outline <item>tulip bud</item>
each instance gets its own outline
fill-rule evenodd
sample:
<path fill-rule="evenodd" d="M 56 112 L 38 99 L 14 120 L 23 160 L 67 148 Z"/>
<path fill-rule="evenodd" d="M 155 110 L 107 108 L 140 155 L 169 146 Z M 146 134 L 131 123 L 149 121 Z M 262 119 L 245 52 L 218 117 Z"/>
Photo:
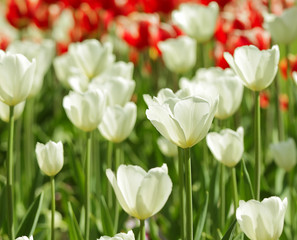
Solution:
<path fill-rule="evenodd" d="M 296 146 L 294 140 L 290 137 L 287 141 L 283 141 L 278 143 L 270 144 L 269 148 L 271 153 L 274 158 L 275 161 L 278 166 L 286 170 L 286 171 L 290 171 L 296 164 Z"/>
<path fill-rule="evenodd" d="M 194 66 L 196 62 L 196 41 L 193 39 L 187 36 L 181 36 L 175 39 L 173 38 L 158 43 L 158 47 L 161 49 L 163 59 L 167 68 L 172 71 L 176 73 L 183 73 L 188 71 L 192 69 Z"/>
<path fill-rule="evenodd" d="M 233 167 L 239 162 L 242 157 L 244 150 L 243 135 L 244 129 L 241 127 L 239 127 L 236 132 L 230 129 L 225 129 L 223 130 L 219 133 L 212 132 L 208 134 L 206 138 L 207 144 L 210 150 L 216 159 L 223 164 L 229 167 Z"/>
<path fill-rule="evenodd" d="M 35 68 L 35 64 L 36 66 L 35 60 L 30 61 L 24 56 L 20 54 L 16 54 L 6 53 L 0 50 L 0 100 L 6 104 L 10 106 L 14 106 L 21 102 L 25 101 L 29 95 L 31 90 L 34 78 Z"/>
<path fill-rule="evenodd" d="M 287 207 L 287 197 L 283 201 L 278 197 L 269 197 L 271 198 L 266 198 L 261 202 L 255 200 L 243 201 L 239 201 L 239 206 L 236 211 L 236 217 L 241 229 L 249 239 L 254 240 L 276 240 L 280 237 L 283 230 L 284 220 L 285 214 Z"/>
<path fill-rule="evenodd" d="M 173 22 L 177 25 L 189 36 L 195 39 L 199 42 L 205 42 L 209 40 L 213 36 L 216 24 L 216 22 L 219 10 L 218 4 L 216 2 L 212 2 L 207 6 L 199 4 L 189 3 L 185 3 L 180 5 L 179 10 L 172 11 L 172 16 Z"/>
<path fill-rule="evenodd" d="M 129 136 L 133 129 L 136 121 L 137 109 L 136 105 L 132 102 L 128 102 L 124 107 L 117 105 L 108 107 L 104 113 L 102 121 L 98 127 L 102 135 L 108 140 L 115 143 L 118 143 L 123 141 Z"/>
<path fill-rule="evenodd" d="M 234 57 L 229 53 L 225 51 L 224 56 L 229 65 L 240 78 L 243 84 L 248 88 L 254 91 L 259 91 L 263 90 L 269 86 L 272 82 L 277 72 L 279 59 L 279 47 L 275 44 L 272 49 L 264 50 L 260 50 L 256 47 L 252 45 L 235 48 Z"/>
<path fill-rule="evenodd" d="M 123 233 L 119 233 L 117 234 L 113 237 L 103 236 L 96 240 L 135 240 L 134 234 L 132 230 L 130 230 L 127 234 Z"/>
<path fill-rule="evenodd" d="M 295 6 L 284 10 L 282 14 L 279 16 L 272 14 L 268 14 L 264 15 L 264 21 L 265 19 L 264 27 L 269 31 L 274 42 L 279 44 L 281 43 L 285 44 L 289 44 L 293 42 L 297 37 L 297 25 L 295 24 L 291 24 L 297 22 L 297 7 Z"/>
<path fill-rule="evenodd" d="M 105 110 L 105 96 L 101 90 L 97 89 L 95 90 L 91 90 L 87 92 L 83 93 L 78 93 L 70 91 L 69 95 L 65 96 L 63 100 L 63 106 L 70 121 L 78 128 L 86 132 L 89 132 L 95 130 L 101 122 L 103 114 Z"/>
<path fill-rule="evenodd" d="M 62 142 L 54 143 L 56 142 L 50 141 L 49 142 L 45 144 L 38 143 L 37 142 L 35 150 L 37 158 L 38 164 L 43 173 L 44 173 L 49 176 L 54 176 L 62 169 L 64 160 L 63 151 L 63 146 Z"/>
<path fill-rule="evenodd" d="M 106 174 L 115 192 L 117 199 L 124 210 L 130 215 L 140 220 L 144 220 L 154 215 L 162 209 L 166 202 L 172 190 L 172 182 L 168 174 L 167 164 L 163 164 L 162 167 L 159 167 L 151 169 L 147 172 L 138 166 L 126 165 L 120 165 L 117 171 L 117 176 L 109 169 L 106 170 Z"/>

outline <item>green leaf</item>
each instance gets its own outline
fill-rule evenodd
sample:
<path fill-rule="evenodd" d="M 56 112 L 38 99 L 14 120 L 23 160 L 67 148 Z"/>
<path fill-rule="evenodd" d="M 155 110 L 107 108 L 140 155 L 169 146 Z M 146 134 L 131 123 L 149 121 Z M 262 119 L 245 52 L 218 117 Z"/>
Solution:
<path fill-rule="evenodd" d="M 18 229 L 17 232 L 16 236 L 18 237 L 21 236 L 29 236 L 33 235 L 34 232 L 39 218 L 43 200 L 44 193 L 42 191 L 35 199 L 34 201 L 29 208 Z"/>
<path fill-rule="evenodd" d="M 75 240 L 83 240 L 83 237 L 81 232 L 77 221 L 74 213 L 70 202 L 68 202 L 68 207 L 69 221 L 68 228 L 69 226 L 69 231 L 70 239 Z"/>
<path fill-rule="evenodd" d="M 201 237 L 203 229 L 205 224 L 207 213 L 209 199 L 209 195 L 207 191 L 206 193 L 206 197 L 203 210 L 201 217 L 199 219 L 195 234 L 195 236 L 194 240 L 199 240 Z"/>
<path fill-rule="evenodd" d="M 113 228 L 114 230 L 113 222 L 110 213 L 110 211 L 106 203 L 105 199 L 103 195 L 101 195 L 101 201 L 102 219 L 102 224 L 104 232 L 105 235 L 112 236 L 115 234 Z"/>
<path fill-rule="evenodd" d="M 233 232 L 235 228 L 237 220 L 235 218 L 234 220 L 223 237 L 222 240 L 232 240 Z"/>
<path fill-rule="evenodd" d="M 255 199 L 253 188 L 252 184 L 251 183 L 250 177 L 246 167 L 244 159 L 242 159 L 242 162 L 245 176 L 248 182 L 250 190 L 252 197 L 252 199 Z"/>

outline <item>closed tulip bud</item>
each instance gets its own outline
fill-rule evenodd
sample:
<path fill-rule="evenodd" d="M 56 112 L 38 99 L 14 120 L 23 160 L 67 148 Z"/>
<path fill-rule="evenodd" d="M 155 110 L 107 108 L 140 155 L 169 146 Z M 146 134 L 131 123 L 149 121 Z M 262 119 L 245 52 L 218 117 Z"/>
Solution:
<path fill-rule="evenodd" d="M 224 57 L 230 66 L 239 77 L 244 85 L 248 88 L 254 91 L 259 91 L 263 90 L 269 86 L 272 82 L 277 72 L 279 59 L 279 46 L 275 45 L 270 49 L 261 51 L 256 46 L 251 45 L 249 46 L 244 46 L 236 48 L 233 56 L 229 53 L 225 52 Z"/>
<path fill-rule="evenodd" d="M 78 128 L 86 132 L 92 131 L 96 129 L 102 120 L 103 114 L 105 111 L 106 102 L 104 93 L 98 89 L 94 90 L 91 90 L 87 92 L 83 93 L 78 93 L 70 91 L 68 95 L 64 97 L 63 102 L 63 106 L 70 121 Z"/>
<path fill-rule="evenodd" d="M 167 68 L 172 71 L 176 73 L 183 73 L 188 71 L 192 69 L 194 66 L 196 62 L 196 41 L 193 39 L 187 36 L 180 36 L 180 37 L 173 39 L 169 39 L 165 41 L 159 42 L 158 45 L 159 49 L 161 50 L 163 59 Z"/>
<path fill-rule="evenodd" d="M 9 122 L 9 116 L 10 110 L 8 105 L 0 101 L 0 116 L 1 120 L 5 122 Z M 14 111 L 14 119 L 16 119 L 20 117 L 23 112 L 25 105 L 26 102 L 24 101 L 20 103 L 16 105 L 15 104 Z"/>
<path fill-rule="evenodd" d="M 103 236 L 96 240 L 135 240 L 134 234 L 132 230 L 130 230 L 127 234 L 123 233 L 119 233 L 117 234 L 113 237 Z"/>
<path fill-rule="evenodd" d="M 31 237 L 29 239 L 27 236 L 24 236 L 16 238 L 16 240 L 33 240 L 33 236 L 29 236 Z"/>
<path fill-rule="evenodd" d="M 21 102 L 25 101 L 29 95 L 31 90 L 34 78 L 35 68 L 36 63 L 34 59 L 31 63 L 25 56 L 20 54 L 16 54 L 6 53 L 0 50 L 0 100 L 6 104 L 10 106 L 14 106 Z"/>
<path fill-rule="evenodd" d="M 297 85 L 297 73 L 295 70 L 292 74 L 293 79 L 296 85 Z"/>
<path fill-rule="evenodd" d="M 99 129 L 102 135 L 108 140 L 112 142 L 117 143 L 124 141 L 128 137 L 132 131 L 136 122 L 137 110 L 136 104 L 132 102 L 128 102 L 124 107 L 117 105 L 108 107 L 104 113 L 102 121 L 99 126 Z"/>
<path fill-rule="evenodd" d="M 175 95 L 170 89 L 164 89 L 160 91 L 165 93 L 163 94 L 158 94 L 159 96 L 152 99 L 146 95 L 144 97 L 148 106 L 146 113 L 147 117 L 159 132 L 168 140 L 182 148 L 190 148 L 202 140 L 206 135 L 212 123 L 218 104 L 218 97 L 214 98 L 210 97 L 190 96 L 187 89 L 180 91 Z"/>
<path fill-rule="evenodd" d="M 177 25 L 189 36 L 195 39 L 199 42 L 205 42 L 211 39 L 212 35 L 213 36 L 219 11 L 218 3 L 212 1 L 208 6 L 192 3 L 185 3 L 180 5 L 179 9 L 172 12 L 172 16 L 173 22 Z"/>
<path fill-rule="evenodd" d="M 167 156 L 168 157 L 172 157 L 177 156 L 178 152 L 178 150 L 177 146 L 170 141 L 163 137 L 159 137 L 157 140 L 157 143 L 159 148 L 163 155 Z"/>
<path fill-rule="evenodd" d="M 49 176 L 54 176 L 62 169 L 64 160 L 63 151 L 63 146 L 62 142 L 54 143 L 56 142 L 50 141 L 49 142 L 45 144 L 37 143 L 36 146 L 35 150 L 38 164 L 43 173 L 44 173 Z"/>
<path fill-rule="evenodd" d="M 272 14 L 268 14 L 264 15 L 264 21 L 265 19 L 264 27 L 269 31 L 274 42 L 279 44 L 281 43 L 285 44 L 289 44 L 293 42 L 297 37 L 297 25 L 295 24 L 291 24 L 297 22 L 297 8 L 295 5 L 294 7 L 288 8 L 283 11 L 283 13 L 279 16 Z"/>
<path fill-rule="evenodd" d="M 287 197 L 283 201 L 278 197 L 269 197 L 271 198 L 266 198 L 261 202 L 255 200 L 243 201 L 239 201 L 239 206 L 236 211 L 236 217 L 241 229 L 249 239 L 254 240 L 278 240 L 281 235 L 283 230 L 284 220 L 285 215 L 287 207 Z"/>
<path fill-rule="evenodd" d="M 273 144 L 270 144 L 269 148 L 272 155 L 277 165 L 287 171 L 290 171 L 296 164 L 296 146 L 294 140 L 290 138 L 286 141 L 285 141 Z"/>
<path fill-rule="evenodd" d="M 225 129 L 223 130 L 218 133 L 212 132 L 208 134 L 206 138 L 207 144 L 210 150 L 216 159 L 223 164 L 229 167 L 233 167 L 239 162 L 242 157 L 244 150 L 244 146 L 243 139 L 244 129 L 241 127 L 239 127 L 236 132 L 230 129 Z"/>
<path fill-rule="evenodd" d="M 98 40 L 94 39 L 89 39 L 82 42 L 70 44 L 68 52 L 72 59 L 73 59 L 74 67 L 78 68 L 81 73 L 82 73 L 90 80 L 100 74 L 105 70 L 111 66 L 115 59 L 115 57 L 112 53 L 112 43 L 106 43 L 102 45 Z"/>
<path fill-rule="evenodd" d="M 34 59 L 36 60 L 36 66 L 32 88 L 30 92 L 29 97 L 35 96 L 40 90 L 42 86 L 44 77 L 48 70 L 52 62 L 54 56 L 55 50 L 55 45 L 53 41 L 49 40 L 45 40 L 40 43 L 38 43 L 31 41 L 15 41 L 11 43 L 8 47 L 7 51 L 14 53 L 18 53 L 22 54 L 26 57 L 31 61 Z"/>
<path fill-rule="evenodd" d="M 94 81 L 89 85 L 89 89 L 100 89 L 105 93 L 107 100 L 107 106 L 111 106 L 118 105 L 123 106 L 128 102 L 130 101 L 135 88 L 135 81 L 130 79 L 126 79 L 122 77 L 118 77 L 111 76 L 107 77 L 94 79 Z"/>
<path fill-rule="evenodd" d="M 140 220 L 144 220 L 158 213 L 164 206 L 172 190 L 172 182 L 168 174 L 167 164 L 163 164 L 163 166 L 151 169 L 147 172 L 138 166 L 126 165 L 120 165 L 117 171 L 117 176 L 109 169 L 106 170 L 106 174 L 113 188 L 119 202 L 123 209 L 130 215 Z"/>

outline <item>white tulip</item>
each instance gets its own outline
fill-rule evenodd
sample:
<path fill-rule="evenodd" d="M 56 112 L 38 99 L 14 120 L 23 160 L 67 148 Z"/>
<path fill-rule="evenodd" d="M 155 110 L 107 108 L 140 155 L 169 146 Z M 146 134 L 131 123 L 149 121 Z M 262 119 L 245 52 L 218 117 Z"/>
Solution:
<path fill-rule="evenodd" d="M 293 79 L 296 85 L 297 85 L 297 73 L 295 70 L 292 74 Z"/>
<path fill-rule="evenodd" d="M 70 88 L 70 84 L 69 84 L 68 80 L 71 75 L 71 71 L 70 70 L 74 67 L 68 67 L 74 65 L 73 60 L 69 54 L 63 54 L 63 55 L 56 57 L 55 58 L 53 62 L 54 69 L 58 80 L 62 83 L 65 87 Z"/>
<path fill-rule="evenodd" d="M 297 7 L 293 6 L 284 10 L 280 16 L 279 16 L 272 14 L 268 14 L 264 15 L 264 21 L 265 19 L 264 27 L 269 31 L 274 42 L 280 44 L 278 43 L 288 44 L 292 43 L 297 37 L 297 24 L 292 24 L 296 22 L 297 22 Z"/>
<path fill-rule="evenodd" d="M 8 105 L 0 101 L 0 118 L 5 122 L 9 122 L 9 118 L 10 110 Z M 25 105 L 26 102 L 24 101 L 16 105 L 15 104 L 14 111 L 14 118 L 15 120 L 19 118 L 23 112 Z"/>
<path fill-rule="evenodd" d="M 126 79 L 131 79 L 132 81 L 133 76 L 134 66 L 132 62 L 126 62 L 120 61 L 112 64 L 111 67 L 106 69 L 102 74 L 98 76 L 99 78 L 110 77 L 122 77 Z M 95 78 L 94 81 L 96 81 Z"/>
<path fill-rule="evenodd" d="M 172 182 L 168 174 L 167 164 L 163 164 L 162 167 L 159 167 L 151 169 L 147 172 L 138 166 L 126 165 L 120 165 L 117 171 L 117 176 L 109 169 L 106 170 L 106 174 L 115 192 L 117 199 L 124 210 L 130 215 L 140 220 L 144 220 L 158 213 L 164 206 L 172 190 Z"/>
<path fill-rule="evenodd" d="M 163 155 L 164 155 L 168 157 L 172 157 L 177 156 L 178 152 L 178 150 L 177 146 L 170 141 L 165 138 L 161 136 L 161 137 L 158 138 L 157 141 L 158 146 Z"/>
<path fill-rule="evenodd" d="M 252 45 L 248 46 L 244 46 L 236 48 L 234 54 L 234 58 L 230 53 L 226 52 L 224 53 L 224 57 L 230 66 L 234 71 L 238 75 L 242 81 L 243 85 L 250 89 L 254 91 L 259 91 L 263 90 L 269 86 L 272 82 L 277 72 L 278 68 L 278 64 L 280 55 L 279 51 L 279 47 L 275 44 L 272 49 L 266 50 L 260 50 L 256 47 Z"/>
<path fill-rule="evenodd" d="M 94 89 L 84 93 L 78 93 L 70 91 L 68 95 L 64 97 L 63 102 L 63 106 L 65 110 L 68 117 L 73 124 L 80 129 L 86 132 L 92 131 L 96 129 L 100 123 L 104 114 L 106 105 L 106 98 L 103 92 L 98 89 Z"/>
<path fill-rule="evenodd" d="M 29 95 L 32 88 L 33 83 L 36 64 L 35 60 L 30 61 L 24 56 L 20 54 L 16 54 L 6 53 L 0 50 L 0 100 L 6 104 L 10 106 L 14 106 L 21 102 L 25 101 Z"/>
<path fill-rule="evenodd" d="M 124 141 L 128 137 L 132 131 L 136 122 L 137 110 L 136 104 L 132 102 L 128 102 L 124 107 L 117 105 L 108 107 L 104 113 L 102 121 L 98 127 L 103 137 L 112 142 L 117 143 Z"/>
<path fill-rule="evenodd" d="M 29 236 L 31 237 L 29 239 L 27 236 L 24 236 L 16 238 L 16 240 L 33 240 L 33 236 Z"/>
<path fill-rule="evenodd" d="M 130 101 L 134 91 L 135 87 L 135 81 L 130 79 L 126 79 L 122 77 L 118 77 L 111 76 L 107 77 L 94 79 L 89 85 L 89 89 L 101 89 L 105 94 L 107 98 L 107 106 L 111 106 L 118 105 L 123 106 L 128 102 Z"/>
<path fill-rule="evenodd" d="M 179 37 L 174 39 L 174 38 L 169 39 L 165 41 L 158 42 L 158 46 L 162 53 L 162 57 L 164 61 L 167 68 L 172 71 L 176 73 L 183 73 L 188 71 L 192 69 L 194 66 L 196 62 L 196 41 L 193 39 L 187 36 L 181 36 Z"/>
<path fill-rule="evenodd" d="M 13 42 L 8 46 L 7 51 L 14 53 L 18 53 L 22 54 L 30 60 L 36 59 L 36 68 L 34 77 L 34 81 L 30 92 L 29 97 L 35 96 L 40 90 L 42 86 L 44 77 L 48 70 L 52 62 L 55 52 L 55 43 L 51 40 L 43 40 L 40 44 L 32 41 L 17 41 Z"/>
<path fill-rule="evenodd" d="M 249 239 L 254 240 L 278 240 L 282 233 L 283 229 L 285 213 L 287 208 L 287 197 L 283 201 L 278 197 L 269 197 L 271 198 L 266 198 L 261 202 L 254 200 L 250 200 L 246 202 L 241 200 L 239 202 L 239 206 L 236 211 L 236 217 L 241 229 Z"/>
<path fill-rule="evenodd" d="M 220 132 L 220 133 L 213 132 L 209 133 L 206 137 L 206 141 L 209 148 L 212 153 L 217 160 L 223 164 L 229 167 L 233 167 L 239 162 L 242 157 L 244 150 L 244 144 L 243 139 L 244 129 L 241 127 L 239 127 L 236 132 L 230 129 L 225 129 L 221 131 Z"/>
<path fill-rule="evenodd" d="M 116 57 L 112 53 L 112 43 L 106 43 L 102 45 L 99 41 L 94 39 L 89 39 L 91 40 L 86 40 L 82 42 L 70 44 L 69 48 L 68 53 L 71 57 L 76 67 L 90 80 L 100 74 L 112 65 Z"/>
<path fill-rule="evenodd" d="M 274 158 L 275 161 L 278 166 L 286 170 L 286 171 L 290 171 L 296 164 L 296 146 L 294 140 L 290 138 L 286 141 L 285 141 L 273 144 L 270 144 L 269 148 L 271 153 Z"/>
<path fill-rule="evenodd" d="M 45 145 L 37 142 L 35 150 L 37 158 L 38 164 L 43 173 L 44 173 L 49 176 L 54 176 L 62 169 L 64 160 L 63 151 L 63 145 L 61 141 L 57 143 L 56 143 L 52 141 L 47 142 Z"/>
<path fill-rule="evenodd" d="M 130 230 L 127 234 L 123 233 L 119 233 L 117 234 L 113 237 L 103 236 L 96 240 L 135 240 L 134 234 L 132 230 Z"/>
<path fill-rule="evenodd" d="M 219 102 L 217 111 L 215 117 L 219 119 L 225 119 L 233 115 L 238 109 L 241 103 L 243 95 L 243 86 L 239 78 L 234 73 L 231 69 L 226 69 L 224 70 L 218 67 L 212 67 L 207 69 L 205 68 L 199 69 L 194 77 L 191 81 L 185 78 L 181 78 L 180 83 L 180 88 L 189 88 L 193 95 L 197 94 L 197 92 L 205 90 L 208 91 L 208 94 L 219 94 Z"/>
<path fill-rule="evenodd" d="M 202 140 L 206 135 L 212 123 L 218 104 L 218 97 L 214 98 L 211 97 L 207 98 L 196 96 L 187 96 L 189 93 L 187 89 L 178 92 L 178 94 L 174 94 L 170 89 L 162 90 L 169 98 L 164 97 L 164 93 L 159 95 L 163 97 L 159 99 L 155 97 L 149 100 L 149 96 L 145 96 L 149 108 L 146 111 L 147 117 L 155 127 L 165 138 L 182 148 L 188 148 L 193 146 Z"/>
<path fill-rule="evenodd" d="M 199 42 L 205 42 L 209 40 L 213 36 L 214 32 L 219 11 L 218 3 L 212 1 L 208 6 L 192 3 L 185 3 L 180 5 L 178 10 L 172 11 L 172 18 L 173 22 L 177 25 L 189 36 L 195 39 Z"/>

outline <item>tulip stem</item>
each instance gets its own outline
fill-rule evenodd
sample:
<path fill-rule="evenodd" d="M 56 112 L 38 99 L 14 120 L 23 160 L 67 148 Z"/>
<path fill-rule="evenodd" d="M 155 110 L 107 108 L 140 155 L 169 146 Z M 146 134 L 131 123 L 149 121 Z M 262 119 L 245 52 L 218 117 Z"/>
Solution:
<path fill-rule="evenodd" d="M 237 207 L 238 209 L 238 201 L 239 203 L 238 198 L 237 186 L 236 175 L 236 170 L 234 166 L 232 169 L 232 181 L 233 191 L 234 207 L 234 215 L 236 212 Z"/>
<path fill-rule="evenodd" d="M 220 177 L 220 189 L 221 199 L 220 216 L 220 226 L 221 230 L 223 230 L 225 225 L 225 166 L 222 164 L 220 164 L 220 171 L 221 169 Z"/>
<path fill-rule="evenodd" d="M 122 158 L 122 151 L 121 144 L 117 144 L 116 147 L 116 160 L 115 167 L 117 170 L 119 166 L 122 161 L 121 156 Z M 115 210 L 114 227 L 114 236 L 117 233 L 119 217 L 119 205 L 118 201 L 115 201 Z"/>
<path fill-rule="evenodd" d="M 179 147 L 178 146 L 178 151 L 179 159 L 178 163 L 179 179 L 179 187 L 180 207 L 181 231 L 181 240 L 184 240 L 185 238 L 185 207 L 184 200 L 185 202 L 184 191 L 184 165 L 183 161 L 184 161 L 183 153 L 183 149 Z"/>
<path fill-rule="evenodd" d="M 112 165 L 112 158 L 113 146 L 113 142 L 109 141 L 108 143 L 107 156 L 107 169 L 109 169 L 113 170 Z M 107 201 L 109 209 L 111 209 L 113 208 L 112 193 L 112 189 L 111 185 L 110 185 L 107 180 Z"/>
<path fill-rule="evenodd" d="M 190 148 L 186 148 L 185 150 L 184 148 L 185 169 L 185 176 L 186 196 L 186 239 L 189 240 L 193 240 L 193 221 L 192 202 L 192 184 L 191 169 L 191 165 Z"/>
<path fill-rule="evenodd" d="M 255 98 L 256 102 L 255 107 L 255 123 L 254 121 L 255 127 L 255 186 L 256 200 L 260 201 L 260 190 L 261 170 L 261 131 L 260 112 L 260 95 L 258 91 L 256 91 L 255 94 Z"/>
<path fill-rule="evenodd" d="M 88 132 L 87 135 L 87 142 L 85 166 L 85 239 L 88 240 L 89 240 L 89 236 L 90 220 L 90 173 L 91 163 L 90 159 L 91 149 L 91 132 Z"/>
<path fill-rule="evenodd" d="M 145 240 L 145 220 L 140 220 L 140 232 L 139 230 L 140 238 L 138 239 L 142 240 Z"/>
<path fill-rule="evenodd" d="M 284 129 L 283 117 L 281 112 L 280 110 L 279 97 L 280 93 L 279 84 L 279 79 L 277 75 L 276 74 L 275 81 L 274 80 L 275 84 L 276 97 L 275 101 L 276 107 L 277 120 L 278 124 L 278 137 L 279 141 L 284 141 L 285 138 Z"/>
<path fill-rule="evenodd" d="M 54 226 L 55 218 L 55 181 L 53 175 L 51 178 L 51 193 L 52 201 L 51 222 L 51 240 L 55 240 L 55 224 Z"/>
<path fill-rule="evenodd" d="M 13 176 L 13 147 L 14 127 L 14 113 L 13 115 L 14 110 L 14 106 L 10 106 L 9 109 L 10 109 L 9 118 L 9 134 L 8 141 L 7 166 L 7 190 L 8 210 L 8 228 L 9 238 L 10 240 L 14 240 L 15 239 L 14 228 L 14 198 L 13 193 L 14 189 Z"/>

